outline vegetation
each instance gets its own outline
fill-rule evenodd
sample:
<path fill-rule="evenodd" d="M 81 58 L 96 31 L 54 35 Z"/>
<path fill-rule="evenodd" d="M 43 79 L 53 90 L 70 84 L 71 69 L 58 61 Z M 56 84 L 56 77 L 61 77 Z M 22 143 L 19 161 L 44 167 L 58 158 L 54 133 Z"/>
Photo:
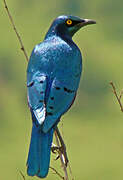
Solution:
<path fill-rule="evenodd" d="M 119 107 L 115 102 L 116 100 L 112 93 L 112 89 L 108 82 L 113 81 L 118 89 L 122 89 L 123 85 L 122 76 L 122 69 L 123 63 L 122 59 L 123 53 L 123 37 L 122 39 L 123 24 L 122 20 L 123 16 L 122 6 L 123 2 L 120 0 L 115 1 L 97 0 L 90 1 L 86 0 L 67 1 L 63 0 L 55 1 L 57 0 L 38 1 L 30 0 L 30 2 L 23 0 L 10 0 L 8 4 L 25 45 L 28 55 L 30 54 L 34 45 L 42 41 L 47 30 L 50 24 L 54 18 L 61 14 L 71 14 L 86 18 L 91 18 L 97 21 L 97 25 L 89 26 L 82 29 L 73 38 L 83 52 L 83 74 L 80 87 L 77 98 L 74 105 L 68 113 L 62 118 L 62 122 L 59 126 L 63 129 L 64 138 L 67 146 L 68 155 L 70 159 L 72 169 L 75 179 L 92 180 L 123 180 L 123 175 L 122 169 L 123 167 L 123 115 Z M 1 24 L 0 31 L 1 36 L 0 51 L 0 120 L 0 140 L 1 144 L 0 149 L 0 179 L 6 180 L 10 179 L 15 180 L 21 180 L 20 171 L 25 175 L 27 180 L 38 179 L 27 177 L 26 174 L 26 161 L 30 139 L 31 127 L 31 119 L 27 104 L 26 91 L 26 71 L 27 63 L 22 53 L 21 53 L 19 44 L 11 26 L 10 25 L 2 2 L 0 10 L 1 14 L 0 19 Z M 61 173 L 60 163 L 54 160 L 55 156 L 52 155 L 51 165 L 58 168 Z M 53 180 L 56 178 L 51 170 L 47 179 Z"/>

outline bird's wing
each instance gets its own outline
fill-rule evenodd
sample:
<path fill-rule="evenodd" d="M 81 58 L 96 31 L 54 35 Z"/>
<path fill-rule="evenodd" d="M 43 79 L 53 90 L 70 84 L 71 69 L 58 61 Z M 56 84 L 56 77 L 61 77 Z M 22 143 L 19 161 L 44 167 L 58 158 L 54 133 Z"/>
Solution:
<path fill-rule="evenodd" d="M 27 81 L 28 93 L 28 100 L 29 106 L 31 110 L 35 116 L 39 124 L 42 124 L 44 122 L 46 115 L 46 111 L 45 96 L 47 81 L 47 79 L 45 75 L 41 75 L 40 73 L 36 73 L 31 79 L 32 80 Z"/>
<path fill-rule="evenodd" d="M 73 58 L 79 60 L 80 60 L 80 63 L 75 63 L 77 61 L 74 61 L 74 63 L 71 67 L 71 63 L 69 63 L 71 68 L 70 69 L 68 68 L 64 68 L 64 66 L 67 67 L 69 66 L 67 65 L 52 63 L 55 61 L 46 61 L 46 56 L 44 59 L 41 53 L 45 53 L 41 49 L 42 46 L 40 46 L 40 51 L 36 49 L 34 49 L 34 51 L 31 56 L 28 66 L 27 72 L 28 72 L 27 76 L 28 84 L 28 97 L 29 105 L 33 111 L 33 113 L 35 116 L 39 124 L 42 124 L 42 129 L 45 133 L 46 132 L 52 127 L 57 124 L 61 116 L 62 115 L 67 111 L 73 102 L 75 98 L 79 83 L 80 79 L 81 72 L 81 58 L 80 54 Z M 45 51 L 49 52 L 46 48 Z M 44 75 L 47 74 L 47 77 Z M 49 84 L 49 80 L 50 78 L 50 82 Z M 56 58 L 59 59 L 59 57 Z M 36 72 L 35 74 L 33 73 Z"/>
<path fill-rule="evenodd" d="M 73 84 L 72 86 L 68 85 L 64 82 L 56 79 L 54 79 L 52 83 L 52 85 L 50 91 L 48 100 L 46 104 L 47 114 L 47 115 L 43 124 L 43 131 L 46 132 L 54 125 L 58 122 L 62 114 L 64 114 L 69 108 L 72 104 L 75 98 L 77 89 L 74 83 Z"/>

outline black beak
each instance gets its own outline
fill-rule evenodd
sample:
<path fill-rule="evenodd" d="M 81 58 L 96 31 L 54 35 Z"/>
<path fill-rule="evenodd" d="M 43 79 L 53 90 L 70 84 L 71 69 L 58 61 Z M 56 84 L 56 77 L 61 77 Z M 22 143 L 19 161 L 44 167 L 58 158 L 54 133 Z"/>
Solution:
<path fill-rule="evenodd" d="M 89 19 L 82 19 L 82 21 L 78 24 L 80 24 L 80 28 L 81 27 L 91 24 L 96 24 L 96 21 Z"/>

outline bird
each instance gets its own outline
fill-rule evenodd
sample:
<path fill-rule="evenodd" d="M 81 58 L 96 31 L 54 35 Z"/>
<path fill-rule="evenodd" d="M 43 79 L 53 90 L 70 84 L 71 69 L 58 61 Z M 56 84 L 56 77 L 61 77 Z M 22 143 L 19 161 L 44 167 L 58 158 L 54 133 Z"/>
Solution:
<path fill-rule="evenodd" d="M 40 43 L 34 47 L 29 60 L 27 68 L 27 91 L 28 103 L 32 118 L 32 129 L 31 138 L 28 156 L 27 163 L 27 174 L 30 176 L 36 176 L 40 178 L 45 178 L 48 174 L 50 161 L 51 147 L 53 139 L 53 135 L 56 128 L 60 120 L 62 115 L 66 113 L 70 108 L 75 100 L 80 81 L 81 74 L 82 70 L 82 56 L 80 50 L 77 46 L 72 39 L 73 35 L 81 28 L 87 25 L 97 23 L 93 20 L 87 19 L 83 19 L 76 16 L 68 15 L 61 15 L 54 20 L 45 36 L 44 40 Z"/>

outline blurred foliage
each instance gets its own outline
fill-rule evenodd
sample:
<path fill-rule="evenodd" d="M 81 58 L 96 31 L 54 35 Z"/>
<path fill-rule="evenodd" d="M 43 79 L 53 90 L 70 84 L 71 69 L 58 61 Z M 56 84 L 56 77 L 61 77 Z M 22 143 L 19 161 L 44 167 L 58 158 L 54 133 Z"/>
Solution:
<path fill-rule="evenodd" d="M 75 103 L 71 110 L 63 117 L 63 130 L 72 169 L 75 179 L 92 180 L 123 180 L 123 116 L 110 87 L 109 82 L 112 80 L 120 90 L 123 86 L 122 75 L 123 59 L 123 38 L 122 34 L 123 30 L 123 11 L 122 9 L 123 1 L 119 0 L 115 1 L 111 0 L 95 0 L 91 1 L 87 0 L 73 0 L 69 1 L 63 0 L 49 0 L 45 1 L 37 0 L 32 0 L 28 1 L 22 0 L 8 0 L 8 5 L 21 36 L 28 54 L 30 54 L 35 44 L 43 40 L 45 34 L 54 18 L 62 14 L 70 14 L 79 16 L 85 18 L 90 18 L 97 21 L 97 25 L 88 26 L 82 29 L 74 36 L 74 40 L 81 49 L 83 56 L 83 74 L 77 98 Z M 31 118 L 27 104 L 26 91 L 26 71 L 27 63 L 23 54 L 20 49 L 19 43 L 11 26 L 2 2 L 1 1 L 0 12 L 0 37 L 1 41 L 0 46 L 0 117 L 1 121 L 0 126 L 0 180 L 23 180 L 18 171 L 19 169 L 23 172 L 28 180 L 37 179 L 36 177 L 32 178 L 26 176 L 26 158 L 27 158 L 31 129 Z M 54 154 L 51 161 L 51 166 L 61 169 L 59 161 L 54 162 Z M 47 180 L 59 179 L 50 171 Z"/>

